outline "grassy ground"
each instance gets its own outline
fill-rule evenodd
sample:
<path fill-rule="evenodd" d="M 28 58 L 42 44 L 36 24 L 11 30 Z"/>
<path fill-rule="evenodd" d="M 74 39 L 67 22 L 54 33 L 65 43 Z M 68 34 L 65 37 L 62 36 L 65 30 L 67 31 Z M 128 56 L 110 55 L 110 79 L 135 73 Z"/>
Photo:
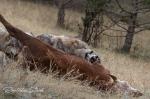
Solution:
<path fill-rule="evenodd" d="M 18 98 L 23 99 L 54 99 L 52 98 L 61 99 L 121 99 L 119 98 L 126 99 L 131 99 L 131 97 L 123 96 L 121 97 L 117 95 L 104 95 L 98 91 L 85 85 L 83 86 L 81 82 L 74 80 L 64 80 L 63 77 L 59 79 L 55 77 L 55 74 L 51 74 L 45 75 L 37 71 L 37 72 L 24 71 L 18 67 L 16 62 L 5 67 L 0 73 L 0 99 L 14 99 Z M 28 2 L 24 2 L 17 0 L 0 0 L 0 12 L 13 24 L 21 29 L 25 31 L 31 31 L 35 34 L 48 33 L 71 35 L 71 36 L 76 34 L 76 32 L 66 30 L 56 27 L 57 10 L 55 7 L 51 7 L 47 5 L 35 4 Z M 149 73 L 150 67 L 150 62 L 144 60 L 140 58 L 137 59 L 129 57 L 129 55 L 121 54 L 109 51 L 102 49 L 95 49 L 102 57 L 102 62 L 106 67 L 110 69 L 110 71 L 120 79 L 128 81 L 131 85 L 139 89 L 144 92 L 144 96 L 140 97 L 140 99 L 150 99 L 150 71 Z M 137 45 L 148 53 L 150 48 L 149 44 L 150 40 L 149 35 L 149 31 L 144 32 L 138 35 L 134 38 L 134 44 L 133 46 Z M 25 92 L 4 93 L 3 88 L 8 87 L 6 86 L 10 86 L 14 88 L 27 88 L 28 91 L 32 87 L 37 87 L 40 89 L 44 88 L 43 92 L 35 93 L 23 93 Z M 67 24 L 73 28 L 77 28 L 77 24 L 81 22 L 80 18 L 82 15 L 76 12 L 67 11 Z M 109 41 L 114 41 L 107 38 L 105 38 L 104 46 L 110 46 Z M 112 32 L 111 30 L 107 33 Z M 113 44 L 110 45 L 113 46 Z"/>

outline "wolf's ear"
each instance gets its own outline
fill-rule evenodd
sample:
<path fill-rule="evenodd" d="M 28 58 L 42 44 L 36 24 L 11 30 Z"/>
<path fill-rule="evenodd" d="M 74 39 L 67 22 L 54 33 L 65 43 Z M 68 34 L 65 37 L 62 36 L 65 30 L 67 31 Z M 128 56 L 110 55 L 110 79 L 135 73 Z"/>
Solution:
<path fill-rule="evenodd" d="M 0 13 L 0 19 L 3 17 Z"/>
<path fill-rule="evenodd" d="M 5 19 L 4 18 L 0 13 L 0 20 L 1 22 Z"/>
<path fill-rule="evenodd" d="M 10 34 L 9 36 L 8 34 L 6 37 L 5 35 L 5 40 L 9 41 L 11 38 Z"/>

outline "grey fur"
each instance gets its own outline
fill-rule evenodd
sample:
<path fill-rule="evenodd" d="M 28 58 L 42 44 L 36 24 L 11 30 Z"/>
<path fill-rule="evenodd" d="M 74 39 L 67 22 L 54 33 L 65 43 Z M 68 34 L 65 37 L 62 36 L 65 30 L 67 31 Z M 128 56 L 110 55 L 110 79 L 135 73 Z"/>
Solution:
<path fill-rule="evenodd" d="M 100 63 L 100 58 L 94 51 L 90 49 L 88 45 L 84 42 L 76 38 L 73 38 L 65 36 L 58 36 L 50 34 L 42 34 L 38 36 L 37 37 L 37 38 L 54 47 L 55 48 L 59 49 L 67 53 L 81 57 L 92 63 L 96 62 L 99 63 Z"/>
<path fill-rule="evenodd" d="M 58 36 L 50 34 L 42 34 L 38 36 L 37 37 L 37 38 L 46 43 L 49 45 L 53 46 L 55 48 L 70 54 L 75 55 L 79 57 L 81 57 L 92 63 L 95 62 L 96 62 L 100 63 L 100 59 L 98 55 L 92 50 L 89 47 L 86 43 L 76 38 L 72 38 L 65 36 Z M 2 51 L 7 55 L 14 58 L 14 57 L 18 56 L 18 55 L 22 49 L 23 46 L 22 45 L 18 40 L 10 36 L 9 35 L 8 33 L 4 28 L 0 27 L 0 51 Z M 25 32 L 28 34 L 32 36 L 35 36 L 31 33 Z"/>

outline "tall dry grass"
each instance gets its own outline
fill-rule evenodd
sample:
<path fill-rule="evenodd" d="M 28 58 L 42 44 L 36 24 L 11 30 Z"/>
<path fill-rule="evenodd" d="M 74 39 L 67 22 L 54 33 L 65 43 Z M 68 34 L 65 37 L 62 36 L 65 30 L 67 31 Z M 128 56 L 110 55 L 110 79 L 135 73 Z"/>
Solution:
<path fill-rule="evenodd" d="M 95 89 L 91 87 L 91 88 L 86 84 L 74 79 L 66 79 L 64 78 L 68 75 L 65 75 L 61 77 L 57 77 L 57 72 L 55 73 L 49 72 L 49 74 L 43 74 L 39 72 L 41 71 L 29 71 L 28 69 L 24 70 L 21 68 L 19 62 L 14 62 L 10 64 L 9 64 L 2 69 L 1 67 L 0 70 L 0 98 L 3 99 L 55 99 L 130 99 L 134 98 L 126 95 L 106 94 L 102 93 Z M 133 60 L 126 56 L 114 53 L 113 53 L 103 50 L 100 51 L 104 53 L 102 56 L 103 56 L 103 63 L 106 67 L 110 69 L 112 73 L 118 77 L 120 79 L 128 81 L 133 87 L 140 89 L 143 93 L 144 91 L 144 96 L 143 96 L 138 99 L 149 99 L 150 97 L 150 87 L 149 83 L 150 83 L 149 75 L 149 71 L 150 67 L 148 67 L 150 63 L 144 63 L 143 61 L 139 60 Z M 16 91 L 8 91 L 4 88 L 8 88 L 6 87 L 11 87 L 15 90 L 19 89 L 17 88 L 23 88 L 20 90 L 27 90 L 26 92 Z M 40 92 L 31 92 L 30 94 L 30 88 L 36 88 L 43 91 Z"/>
<path fill-rule="evenodd" d="M 119 98 L 126 99 L 130 99 L 133 97 L 122 96 L 122 97 L 115 95 L 104 95 L 100 92 L 96 90 L 85 85 L 83 87 L 81 82 L 75 80 L 71 81 L 66 80 L 59 78 L 54 77 L 54 74 L 47 74 L 49 75 L 42 74 L 38 71 L 34 72 L 29 71 L 25 71 L 18 67 L 16 62 L 9 65 L 5 66 L 4 70 L 0 72 L 0 99 L 14 99 L 18 98 L 33 99 L 70 99 L 121 99 Z M 16 26 L 26 31 L 31 31 L 35 34 L 47 33 L 61 34 L 70 35 L 74 35 L 77 33 L 72 31 L 63 29 L 56 27 L 57 12 L 56 8 L 49 5 L 45 5 L 32 3 L 19 0 L 0 0 L 0 12 L 12 23 Z M 118 77 L 119 79 L 128 81 L 131 85 L 139 89 L 144 92 L 144 96 L 140 97 L 140 99 L 150 99 L 150 80 L 149 76 L 150 74 L 149 70 L 150 70 L 150 61 L 144 61 L 140 58 L 136 59 L 129 57 L 129 55 L 120 54 L 113 52 L 107 51 L 103 49 L 95 49 L 102 58 L 102 62 L 106 67 L 110 69 L 112 73 Z M 140 49 L 146 50 L 146 53 L 148 53 L 150 48 L 149 44 L 150 40 L 149 35 L 149 31 L 135 35 L 133 46 L 137 46 L 139 50 Z M 3 88 L 8 86 L 18 88 L 26 88 L 35 87 L 44 88 L 44 92 L 40 93 L 22 93 L 18 92 L 14 93 L 5 93 Z M 79 13 L 71 11 L 67 11 L 67 15 L 66 20 L 67 27 L 77 30 L 76 24 L 81 23 L 80 17 L 84 15 Z M 121 46 L 123 42 L 119 37 L 118 39 L 114 38 L 103 37 L 103 44 L 104 48 L 114 47 L 116 41 L 120 42 L 117 46 Z M 106 31 L 114 35 L 119 35 L 113 31 Z"/>
<path fill-rule="evenodd" d="M 8 20 L 16 26 L 24 30 L 25 31 L 31 31 L 35 34 L 46 33 L 63 34 L 72 34 L 76 33 L 72 31 L 69 31 L 56 27 L 57 14 L 57 10 L 53 5 L 53 7 L 50 5 L 45 5 L 38 3 L 33 3 L 28 1 L 28 2 L 20 0 L 0 0 L 0 13 L 4 15 Z M 70 15 L 67 15 L 66 17 L 68 21 L 66 24 L 70 23 L 73 18 L 72 19 Z M 75 17 L 79 19 L 79 14 L 75 12 L 72 13 L 75 13 L 71 16 L 74 17 Z M 66 13 L 71 12 L 73 11 L 69 11 Z"/>

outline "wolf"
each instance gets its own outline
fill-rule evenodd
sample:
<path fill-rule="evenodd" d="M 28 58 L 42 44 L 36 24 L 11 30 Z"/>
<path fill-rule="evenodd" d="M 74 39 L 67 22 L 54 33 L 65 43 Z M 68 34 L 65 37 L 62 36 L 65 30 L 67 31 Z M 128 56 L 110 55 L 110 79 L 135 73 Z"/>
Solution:
<path fill-rule="evenodd" d="M 5 28 L 4 27 L 0 27 L 0 51 L 5 53 L 7 57 L 9 57 L 11 59 L 17 59 L 18 54 L 21 52 L 23 46 L 22 45 L 17 39 L 9 35 L 9 34 Z M 28 34 L 32 36 L 35 36 L 30 32 L 26 32 L 26 34 Z"/>
<path fill-rule="evenodd" d="M 96 52 L 95 52 L 91 49 L 89 47 L 86 43 L 76 38 L 71 38 L 67 36 L 58 36 L 51 34 L 43 34 L 36 36 L 32 34 L 34 33 L 28 32 L 25 33 L 35 37 L 39 39 L 45 43 L 46 43 L 54 47 L 55 48 L 70 54 L 73 55 L 84 58 L 85 59 L 89 62 L 94 63 L 94 62 L 101 63 L 100 58 Z M 4 52 L 8 57 L 15 59 L 19 58 L 17 57 L 20 52 L 21 51 L 23 46 L 22 45 L 17 39 L 9 35 L 9 33 L 7 32 L 5 28 L 1 27 L 0 28 L 0 51 Z"/>
<path fill-rule="evenodd" d="M 85 59 L 89 62 L 93 63 L 97 62 L 95 63 L 101 63 L 100 57 L 99 57 L 97 53 L 90 48 L 86 43 L 76 38 L 71 37 L 62 35 L 59 36 L 51 34 L 46 33 L 44 34 L 38 35 L 37 38 L 54 47 L 55 48 L 56 48 L 70 54 L 75 55 L 79 57 L 81 57 Z"/>

